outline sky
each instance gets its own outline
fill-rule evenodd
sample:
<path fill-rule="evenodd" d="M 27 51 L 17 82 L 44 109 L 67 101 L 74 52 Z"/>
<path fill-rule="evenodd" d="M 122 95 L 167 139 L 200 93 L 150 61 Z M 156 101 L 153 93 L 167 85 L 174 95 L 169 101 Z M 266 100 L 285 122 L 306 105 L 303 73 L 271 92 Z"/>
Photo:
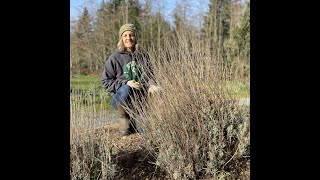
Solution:
<path fill-rule="evenodd" d="M 70 0 L 70 21 L 76 19 L 81 11 L 82 11 L 84 6 L 87 5 L 94 3 L 97 7 L 102 0 Z M 193 8 L 193 13 L 197 14 L 198 13 L 203 13 L 207 11 L 208 10 L 208 6 L 209 0 L 189 0 L 191 3 L 191 8 Z M 165 15 L 168 19 L 170 17 L 168 16 L 172 16 L 172 11 L 174 10 L 177 1 L 180 1 L 185 2 L 182 0 L 154 0 L 154 2 L 160 2 L 165 10 Z M 251 1 L 249 0 L 241 0 L 243 4 L 246 1 Z M 139 0 L 140 3 L 144 3 L 145 0 Z M 167 20 L 171 21 L 170 20 L 170 19 Z M 104 0 L 106 1 L 108 0 Z"/>
<path fill-rule="evenodd" d="M 82 11 L 78 8 L 84 5 L 85 3 L 86 5 L 87 0 L 70 0 L 70 20 L 74 20 L 77 15 L 78 17 L 79 10 Z M 98 1 L 100 0 L 96 0 Z"/>
<path fill-rule="evenodd" d="M 83 9 L 83 7 L 88 5 L 93 2 L 95 8 L 102 0 L 70 0 L 70 21 L 75 20 Z M 172 23 L 173 19 L 172 18 L 172 13 L 175 7 L 178 0 L 155 0 L 155 2 L 160 2 L 161 6 L 160 7 L 164 9 L 164 14 L 167 20 Z M 209 0 L 191 0 L 191 8 L 194 8 L 190 11 L 195 14 L 199 13 L 203 13 L 209 8 L 207 8 Z M 139 0 L 140 3 L 144 3 L 144 0 Z M 155 7 L 159 9 L 159 6 Z"/>

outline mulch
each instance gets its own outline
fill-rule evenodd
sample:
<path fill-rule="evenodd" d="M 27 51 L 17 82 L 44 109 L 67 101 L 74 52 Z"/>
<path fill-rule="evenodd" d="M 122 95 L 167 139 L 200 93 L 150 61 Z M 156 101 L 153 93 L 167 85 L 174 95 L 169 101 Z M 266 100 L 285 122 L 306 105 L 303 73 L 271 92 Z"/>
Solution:
<path fill-rule="evenodd" d="M 147 150 L 144 144 L 144 139 L 142 135 L 138 133 L 132 134 L 122 137 L 119 135 L 118 128 L 118 123 L 105 125 L 104 129 L 107 134 L 111 144 L 113 148 L 112 149 L 111 164 L 110 166 L 114 168 L 113 179 L 119 179 L 123 180 L 130 179 L 132 180 L 137 179 L 151 180 L 160 179 L 169 179 L 165 171 L 156 166 L 156 160 L 150 151 Z"/>

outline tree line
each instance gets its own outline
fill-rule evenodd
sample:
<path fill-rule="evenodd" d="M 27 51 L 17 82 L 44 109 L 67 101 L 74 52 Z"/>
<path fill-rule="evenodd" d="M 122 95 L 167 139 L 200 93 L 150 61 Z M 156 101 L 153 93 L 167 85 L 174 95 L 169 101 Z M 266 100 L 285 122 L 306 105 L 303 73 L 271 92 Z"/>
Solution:
<path fill-rule="evenodd" d="M 190 22 L 189 11 L 191 4 L 186 1 L 177 1 L 172 17 L 174 22 L 172 24 L 166 19 L 162 8 L 155 9 L 154 6 L 158 1 L 154 0 L 145 0 L 143 4 L 137 0 L 103 0 L 98 6 L 97 10 L 89 13 L 88 7 L 84 7 L 78 19 L 71 28 L 70 37 L 70 70 L 72 74 L 79 74 L 84 75 L 101 73 L 103 67 L 107 58 L 115 51 L 118 40 L 118 32 L 120 27 L 126 23 L 134 23 L 139 32 L 138 37 L 139 44 L 146 50 L 153 50 L 160 51 L 169 43 L 173 44 L 179 42 L 179 37 L 184 37 L 180 34 L 188 34 L 196 37 L 200 43 L 207 44 L 211 52 L 219 61 L 223 62 L 223 66 L 228 70 L 228 78 L 237 77 L 241 79 L 248 79 L 250 74 L 250 1 L 243 3 L 239 0 L 209 0 L 208 7 L 208 12 L 195 18 L 199 25 Z"/>

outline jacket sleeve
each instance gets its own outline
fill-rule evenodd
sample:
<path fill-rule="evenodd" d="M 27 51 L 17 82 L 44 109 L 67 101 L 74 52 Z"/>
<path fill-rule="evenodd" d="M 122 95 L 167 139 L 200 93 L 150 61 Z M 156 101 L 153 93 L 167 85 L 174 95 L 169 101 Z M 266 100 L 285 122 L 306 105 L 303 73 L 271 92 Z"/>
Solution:
<path fill-rule="evenodd" d="M 128 80 L 120 79 L 117 78 L 117 71 L 116 66 L 114 63 L 114 58 L 112 55 L 107 61 L 104 67 L 104 68 L 101 79 L 101 83 L 105 90 L 111 93 L 115 93 L 117 89 L 119 89 L 121 86 L 126 84 Z"/>

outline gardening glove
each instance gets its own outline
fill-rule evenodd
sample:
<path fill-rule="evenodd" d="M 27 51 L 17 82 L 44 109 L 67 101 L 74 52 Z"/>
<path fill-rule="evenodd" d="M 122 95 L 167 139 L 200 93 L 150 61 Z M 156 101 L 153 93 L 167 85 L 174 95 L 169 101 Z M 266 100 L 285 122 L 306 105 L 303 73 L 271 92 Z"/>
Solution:
<path fill-rule="evenodd" d="M 136 80 L 131 80 L 127 82 L 127 85 L 131 87 L 132 88 L 139 90 L 141 89 L 140 83 L 135 81 Z"/>

